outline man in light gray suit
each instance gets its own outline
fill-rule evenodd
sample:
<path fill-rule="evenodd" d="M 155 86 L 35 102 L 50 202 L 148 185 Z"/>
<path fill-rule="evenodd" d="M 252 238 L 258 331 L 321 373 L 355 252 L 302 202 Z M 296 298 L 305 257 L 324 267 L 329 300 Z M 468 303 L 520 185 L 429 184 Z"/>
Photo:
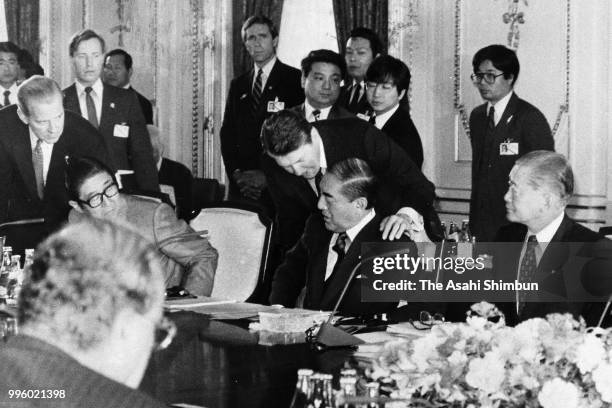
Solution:
<path fill-rule="evenodd" d="M 66 172 L 66 181 L 70 199 L 69 204 L 73 208 L 69 216 L 69 221 L 74 222 L 88 216 L 110 220 L 135 230 L 157 247 L 162 256 L 162 263 L 165 274 L 166 287 L 181 286 L 193 294 L 201 296 L 210 296 L 212 289 L 218 257 L 218 253 L 210 244 L 207 239 L 201 237 L 183 221 L 178 219 L 171 207 L 156 200 L 119 193 L 118 187 L 110 169 L 95 159 L 84 157 L 71 157 L 67 165 Z"/>

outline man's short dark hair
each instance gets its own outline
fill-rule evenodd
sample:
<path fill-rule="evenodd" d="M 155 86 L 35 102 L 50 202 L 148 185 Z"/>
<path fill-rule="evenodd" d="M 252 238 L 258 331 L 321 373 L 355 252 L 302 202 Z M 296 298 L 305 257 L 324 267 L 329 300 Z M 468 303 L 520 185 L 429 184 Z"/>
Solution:
<path fill-rule="evenodd" d="M 97 159 L 90 157 L 86 157 L 71 156 L 66 159 L 65 182 L 70 199 L 78 202 L 80 200 L 79 195 L 79 191 L 82 185 L 90 178 L 100 173 L 107 173 L 113 180 L 116 183 L 115 175 L 109 167 Z"/>
<path fill-rule="evenodd" d="M 95 38 L 100 42 L 101 46 L 102 52 L 105 52 L 105 42 L 103 38 L 98 34 L 94 31 L 90 29 L 85 29 L 73 35 L 70 42 L 69 49 L 69 53 L 70 57 L 73 57 L 77 49 L 81 42 L 89 40 Z"/>
<path fill-rule="evenodd" d="M 329 63 L 337 66 L 340 70 L 342 78 L 346 77 L 347 68 L 345 59 L 339 54 L 333 51 L 326 49 L 312 50 L 301 62 L 301 68 L 303 77 L 307 77 L 311 70 L 313 64 L 318 62 Z"/>
<path fill-rule="evenodd" d="M 372 30 L 368 28 L 364 27 L 355 27 L 349 34 L 349 39 L 357 37 L 367 39 L 369 42 L 372 52 L 374 58 L 378 54 L 384 54 L 382 42 L 377 34 Z"/>
<path fill-rule="evenodd" d="M 124 64 L 127 70 L 131 69 L 133 65 L 133 60 L 130 54 L 125 51 L 126 50 L 120 49 L 114 49 L 110 51 L 105 55 L 104 60 L 106 63 L 107 58 L 113 56 L 123 56 L 123 58 Z"/>
<path fill-rule="evenodd" d="M 528 170 L 528 181 L 530 185 L 536 189 L 545 188 L 558 195 L 559 198 L 567 203 L 572 195 L 574 188 L 574 178 L 571 166 L 566 158 L 561 154 L 550 151 L 540 150 L 529 152 L 517 160 L 515 164 L 518 168 L 524 168 Z"/>
<path fill-rule="evenodd" d="M 19 59 L 19 55 L 21 50 L 17 45 L 12 42 L 8 41 L 4 42 L 0 42 L 0 52 L 9 53 L 15 54 L 15 58 Z"/>
<path fill-rule="evenodd" d="M 327 173 L 334 175 L 342 183 L 340 192 L 347 200 L 352 201 L 358 198 L 362 197 L 366 198 L 368 203 L 366 208 L 372 208 L 375 203 L 375 199 L 377 191 L 377 180 L 368 164 L 364 160 L 357 158 L 349 158 L 336 163 L 329 169 Z"/>
<path fill-rule="evenodd" d="M 36 63 L 30 52 L 25 49 L 20 49 L 18 56 L 18 61 L 20 68 L 24 70 L 24 74 L 25 80 L 35 75 L 39 75 L 44 76 L 44 71 L 40 65 Z"/>
<path fill-rule="evenodd" d="M 513 86 L 518 78 L 520 66 L 516 53 L 512 50 L 502 45 L 490 45 L 479 50 L 474 56 L 472 62 L 474 72 L 478 71 L 480 65 L 486 60 L 490 60 L 493 66 L 504 73 L 504 78 L 508 79 L 513 74 L 513 80 L 512 84 Z"/>
<path fill-rule="evenodd" d="M 311 136 L 312 125 L 300 114 L 286 109 L 271 115 L 266 119 L 262 126 L 260 137 L 264 151 L 269 154 L 275 156 L 282 156 L 290 153 L 296 150 L 303 145 L 312 141 Z"/>
<path fill-rule="evenodd" d="M 390 82 L 397 87 L 398 92 L 409 89 L 411 76 L 408 66 L 400 60 L 388 55 L 376 57 L 369 67 L 366 73 L 365 80 L 367 82 L 384 83 Z"/>
<path fill-rule="evenodd" d="M 262 24 L 267 25 L 272 36 L 272 38 L 278 38 L 278 32 L 272 20 L 265 16 L 261 15 L 255 15 L 247 18 L 243 24 L 241 30 L 241 35 L 244 43 L 246 40 L 246 30 L 255 24 Z"/>

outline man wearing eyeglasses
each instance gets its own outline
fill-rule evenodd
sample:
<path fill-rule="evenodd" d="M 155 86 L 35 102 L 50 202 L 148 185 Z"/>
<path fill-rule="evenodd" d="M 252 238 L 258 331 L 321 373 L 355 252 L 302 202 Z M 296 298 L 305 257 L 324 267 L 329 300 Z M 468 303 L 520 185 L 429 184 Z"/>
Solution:
<path fill-rule="evenodd" d="M 533 150 L 554 150 L 554 142 L 550 128 L 544 116 L 536 107 L 521 99 L 514 93 L 513 89 L 519 74 L 520 65 L 515 52 L 502 45 L 490 45 L 478 51 L 475 55 L 472 62 L 474 72 L 471 77 L 485 103 L 472 110 L 469 121 L 472 150 L 472 188 L 470 206 L 470 228 L 474 236 L 481 242 L 489 242 L 493 240 L 498 229 L 507 222 L 504 195 L 507 189 L 509 173 L 518 158 Z"/>
<path fill-rule="evenodd" d="M 20 293 L 18 316 L 20 333 L 10 338 L 0 349 L 0 406 L 32 407 L 37 406 L 88 407 L 162 407 L 166 406 L 137 389 L 142 379 L 152 351 L 169 345 L 177 329 L 172 322 L 163 317 L 163 302 L 164 298 L 163 271 L 156 251 L 138 235 L 106 221 L 91 218 L 80 223 L 68 226 L 50 237 L 38 248 L 29 274 Z"/>

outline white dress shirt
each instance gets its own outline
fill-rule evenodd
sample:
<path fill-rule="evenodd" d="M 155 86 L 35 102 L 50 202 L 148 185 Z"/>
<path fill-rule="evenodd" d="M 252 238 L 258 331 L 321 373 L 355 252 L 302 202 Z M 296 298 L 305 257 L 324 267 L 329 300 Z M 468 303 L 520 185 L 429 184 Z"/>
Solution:
<path fill-rule="evenodd" d="M 99 77 L 92 86 L 92 90 L 91 94 L 96 110 L 96 114 L 99 125 L 101 122 L 102 105 L 103 93 L 103 86 L 102 82 Z M 88 119 L 87 111 L 86 98 L 85 86 L 77 81 L 75 84 L 81 112 L 83 118 Z"/>
<path fill-rule="evenodd" d="M 487 107 L 486 113 L 488 117 L 490 107 L 493 106 L 494 108 L 494 118 L 496 127 L 501 119 L 509 101 L 514 91 L 510 91 L 510 92 L 496 103 L 494 105 L 489 102 L 487 103 Z"/>
<path fill-rule="evenodd" d="M 348 241 L 345 249 L 345 253 L 347 253 L 350 246 L 355 238 L 364 227 L 375 217 L 376 213 L 374 209 L 371 209 L 369 213 L 365 216 L 354 226 L 346 231 L 348 237 Z M 334 245 L 335 245 L 339 235 L 339 233 L 333 233 L 330 242 L 328 250 L 327 262 L 325 278 L 325 282 L 330 277 L 333 271 L 335 265 L 338 258 L 338 254 L 333 249 Z"/>
<path fill-rule="evenodd" d="M 262 82 L 262 94 L 265 87 L 266 83 L 269 76 L 277 59 L 275 55 L 271 60 L 266 63 L 263 67 L 261 67 L 262 71 L 262 74 L 261 78 Z M 251 88 L 252 89 L 255 83 L 259 69 L 261 68 L 254 64 L 254 73 Z"/>
<path fill-rule="evenodd" d="M 397 110 L 399 108 L 399 104 L 398 103 L 395 107 L 388 111 L 384 113 L 380 114 L 376 113 L 375 116 L 375 125 L 378 129 L 382 129 L 387 122 L 390 118 Z"/>
<path fill-rule="evenodd" d="M 313 122 L 317 121 L 314 116 L 313 111 L 317 109 L 313 107 L 307 102 L 309 101 L 305 100 L 304 105 L 305 116 L 307 121 L 312 123 Z M 328 118 L 330 111 L 332 106 L 328 106 L 330 107 L 319 109 L 318 109 L 320 112 L 318 120 L 320 121 L 325 120 Z"/>
<path fill-rule="evenodd" d="M 43 181 L 46 186 L 46 181 L 52 153 L 53 148 L 53 144 L 48 143 L 43 141 L 41 144 L 41 148 L 43 156 Z M 31 146 L 31 151 L 33 152 L 37 144 L 38 138 L 29 127 L 29 131 Z"/>
<path fill-rule="evenodd" d="M 0 85 L 0 105 L 4 103 L 4 94 L 5 90 L 10 92 L 9 96 L 9 102 L 12 104 L 17 104 L 17 95 L 18 87 L 16 83 L 14 83 L 11 87 L 7 89 Z"/>

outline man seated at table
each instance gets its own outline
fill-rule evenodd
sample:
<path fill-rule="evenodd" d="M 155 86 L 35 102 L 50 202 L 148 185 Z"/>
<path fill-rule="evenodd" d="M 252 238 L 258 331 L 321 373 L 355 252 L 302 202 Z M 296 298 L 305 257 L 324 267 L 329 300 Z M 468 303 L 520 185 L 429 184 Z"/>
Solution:
<path fill-rule="evenodd" d="M 352 270 L 360 260 L 362 242 L 382 242 L 379 226 L 382 218 L 373 207 L 377 185 L 376 177 L 365 161 L 355 158 L 350 158 L 337 163 L 329 169 L 323 177 L 320 184 L 321 194 L 317 203 L 319 211 L 308 218 L 304 232 L 298 242 L 287 254 L 284 261 L 275 273 L 269 303 L 293 307 L 301 291 L 305 287 L 303 306 L 308 309 L 323 310 L 333 310 Z M 351 284 L 338 310 L 346 315 L 369 315 L 393 310 L 398 303 L 366 303 L 361 301 L 361 281 L 358 274 Z M 411 242 L 407 237 L 401 237 L 402 241 Z M 416 246 L 410 251 L 416 254 Z"/>
<path fill-rule="evenodd" d="M 68 191 L 71 198 L 69 202 L 73 209 L 69 215 L 69 222 L 77 221 L 88 215 L 113 221 L 132 228 L 137 231 L 158 248 L 162 255 L 166 287 L 181 286 L 193 294 L 200 296 L 210 296 L 212 289 L 218 256 L 217 251 L 210 244 L 207 239 L 194 232 L 184 221 L 178 219 L 169 205 L 147 198 L 119 193 L 117 183 L 109 168 L 95 159 L 84 157 L 71 157 L 67 166 L 66 179 Z"/>
<path fill-rule="evenodd" d="M 162 307 L 164 298 L 163 273 L 155 250 L 148 246 L 140 236 L 106 221 L 91 219 L 68 226 L 50 237 L 37 249 L 33 264 L 21 290 L 18 309 L 19 333 L 0 347 L 0 406 L 23 407 L 55 406 L 80 408 L 85 407 L 164 407 L 165 405 L 137 390 L 147 366 L 151 351 L 158 346 L 167 346 L 175 330 L 171 322 L 163 318 Z"/>

